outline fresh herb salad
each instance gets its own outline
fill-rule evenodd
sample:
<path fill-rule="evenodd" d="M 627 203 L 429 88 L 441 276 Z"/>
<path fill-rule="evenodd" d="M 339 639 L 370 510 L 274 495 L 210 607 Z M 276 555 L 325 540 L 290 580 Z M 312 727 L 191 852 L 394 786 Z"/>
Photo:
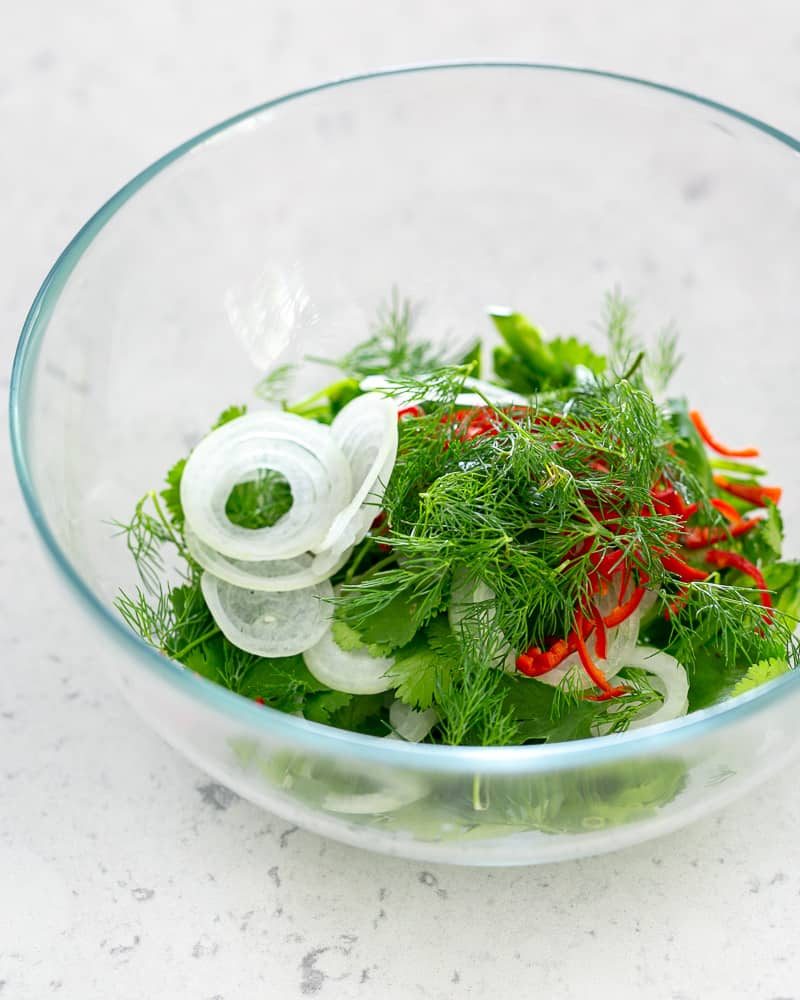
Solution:
<path fill-rule="evenodd" d="M 781 489 L 764 483 L 756 449 L 721 445 L 699 412 L 664 392 L 679 360 L 674 336 L 665 335 L 648 354 L 630 332 L 630 305 L 616 295 L 608 299 L 606 356 L 573 338 L 547 339 L 520 314 L 498 310 L 489 314 L 500 337 L 489 372 L 481 372 L 481 344 L 450 358 L 410 336 L 412 310 L 394 300 L 370 338 L 337 362 L 338 380 L 303 402 L 281 400 L 290 372 L 279 368 L 258 387 L 267 407 L 227 409 L 191 454 L 168 471 L 165 488 L 144 495 L 123 531 L 142 578 L 139 589 L 119 596 L 116 606 L 132 628 L 167 656 L 248 699 L 313 721 L 376 736 L 454 745 L 514 745 L 590 737 L 664 721 L 741 693 L 795 666 L 799 655 L 794 631 L 800 600 L 800 563 L 782 559 Z"/>

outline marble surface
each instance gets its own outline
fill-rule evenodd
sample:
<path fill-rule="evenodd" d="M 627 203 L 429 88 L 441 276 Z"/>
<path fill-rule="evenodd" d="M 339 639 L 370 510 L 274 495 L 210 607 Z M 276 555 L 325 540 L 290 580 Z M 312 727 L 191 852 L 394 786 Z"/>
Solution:
<path fill-rule="evenodd" d="M 0 440 L 0 817 L 0 998 L 181 998 L 318 997 L 322 998 L 579 997 L 790 1000 L 800 996 L 800 849 L 800 790 L 792 770 L 726 812 L 664 840 L 603 858 L 537 869 L 486 871 L 433 867 L 370 855 L 311 836 L 233 796 L 173 753 L 130 712 L 101 668 L 102 648 L 40 551 L 18 494 L 4 432 Z M 800 20 L 793 0 L 764 0 L 757 6 L 681 0 L 645 10 L 636 2 L 465 0 L 455 8 L 413 0 L 396 3 L 231 0 L 227 5 L 171 0 L 127 4 L 97 0 L 36 0 L 5 10 L 0 38 L 0 331 L 4 391 L 17 331 L 45 270 L 81 222 L 126 179 L 170 145 L 240 108 L 308 82 L 380 64 L 488 54 L 597 65 L 672 82 L 737 105 L 794 134 L 800 133 Z"/>

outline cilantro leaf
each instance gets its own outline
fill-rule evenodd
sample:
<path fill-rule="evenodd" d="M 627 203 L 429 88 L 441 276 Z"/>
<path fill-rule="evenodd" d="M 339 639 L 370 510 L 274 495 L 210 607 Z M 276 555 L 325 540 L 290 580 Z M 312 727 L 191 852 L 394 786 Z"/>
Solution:
<path fill-rule="evenodd" d="M 179 459 L 169 470 L 166 476 L 167 486 L 161 491 L 160 495 L 165 504 L 169 518 L 175 527 L 182 531 L 185 519 L 180 494 L 180 486 L 183 473 L 187 459 Z"/>
<path fill-rule="evenodd" d="M 764 660 L 751 666 L 744 675 L 734 686 L 730 692 L 730 697 L 736 697 L 782 675 L 790 669 L 786 659 L 773 658 Z"/>
<path fill-rule="evenodd" d="M 346 595 L 340 607 L 339 618 L 360 638 L 362 645 L 370 647 L 370 652 L 374 655 L 386 655 L 395 649 L 405 646 L 414 636 L 417 630 L 413 608 L 401 595 L 397 595 L 384 605 L 355 621 L 348 613 Z M 340 629 L 334 633 L 336 638 L 344 637 L 344 630 Z"/>
<path fill-rule="evenodd" d="M 306 700 L 303 710 L 304 717 L 312 721 L 331 726 L 331 718 L 338 711 L 346 707 L 355 696 L 347 693 L 331 690 L 327 690 L 313 694 Z"/>
<path fill-rule="evenodd" d="M 329 725 L 355 732 L 382 737 L 386 735 L 389 730 L 388 725 L 388 713 L 383 711 L 385 699 L 383 694 L 353 696 L 348 703 L 330 714 Z"/>
<path fill-rule="evenodd" d="M 496 310 L 489 314 L 505 343 L 494 351 L 495 373 L 513 389 L 527 394 L 574 385 L 578 380 L 579 368 L 587 369 L 594 374 L 600 375 L 606 368 L 606 358 L 598 354 L 588 345 L 572 337 L 546 340 L 538 329 L 523 315 L 515 312 Z"/>
<path fill-rule="evenodd" d="M 215 430 L 236 419 L 246 414 L 247 410 L 247 405 L 232 405 L 223 410 L 210 430 Z"/>
<path fill-rule="evenodd" d="M 449 668 L 449 661 L 443 658 L 440 653 L 433 649 L 425 636 L 419 635 L 396 655 L 395 664 L 388 673 L 397 688 L 396 696 L 407 705 L 419 709 L 427 709 L 432 705 L 436 688 L 437 676 L 445 673 Z"/>
<path fill-rule="evenodd" d="M 274 658 L 256 657 L 239 681 L 238 693 L 249 698 L 261 698 L 270 705 L 287 702 L 299 708 L 305 694 L 328 690 L 326 686 L 316 679 L 309 671 L 301 655 Z"/>

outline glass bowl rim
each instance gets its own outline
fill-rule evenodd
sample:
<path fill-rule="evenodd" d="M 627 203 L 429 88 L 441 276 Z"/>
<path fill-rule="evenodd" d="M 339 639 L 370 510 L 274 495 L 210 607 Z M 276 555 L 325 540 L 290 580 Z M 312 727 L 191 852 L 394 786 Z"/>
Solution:
<path fill-rule="evenodd" d="M 504 747 L 456 747 L 406 743 L 335 729 L 261 706 L 205 679 L 155 651 L 126 626 L 91 590 L 54 536 L 38 500 L 29 469 L 25 424 L 31 379 L 49 318 L 74 267 L 97 235 L 128 200 L 169 165 L 224 132 L 271 109 L 317 93 L 386 78 L 455 70 L 512 70 L 603 79 L 671 96 L 726 115 L 800 154 L 800 140 L 748 114 L 689 91 L 634 76 L 587 67 L 502 59 L 429 62 L 377 69 L 309 86 L 257 105 L 219 122 L 181 143 L 133 177 L 89 218 L 56 260 L 37 293 L 24 322 L 14 358 L 9 391 L 9 422 L 14 464 L 26 506 L 47 552 L 91 616 L 150 672 L 188 696 L 268 734 L 316 750 L 324 748 L 368 761 L 435 772 L 459 772 L 472 769 L 499 774 L 532 773 L 615 761 L 639 754 L 665 753 L 686 739 L 699 738 L 764 710 L 800 681 L 800 670 L 792 671 L 746 694 L 669 722 L 624 733 L 562 743 Z"/>

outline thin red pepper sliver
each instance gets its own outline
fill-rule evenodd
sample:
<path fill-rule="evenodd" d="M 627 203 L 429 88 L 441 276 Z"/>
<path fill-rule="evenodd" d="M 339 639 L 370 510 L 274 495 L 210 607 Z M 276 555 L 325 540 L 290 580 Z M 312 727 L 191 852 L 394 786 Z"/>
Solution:
<path fill-rule="evenodd" d="M 700 436 L 708 447 L 719 454 L 728 457 L 752 458 L 760 456 L 759 450 L 754 447 L 749 447 L 738 449 L 734 449 L 727 447 L 714 438 L 701 415 L 698 411 L 694 410 L 688 414 Z"/>
<path fill-rule="evenodd" d="M 636 587 L 629 599 L 612 610 L 604 619 L 605 628 L 612 628 L 618 626 L 635 612 L 642 600 L 645 594 L 645 588 L 641 587 Z"/>
<path fill-rule="evenodd" d="M 728 568 L 733 568 L 751 577 L 759 591 L 761 603 L 770 612 L 773 607 L 771 596 L 764 577 L 760 570 L 751 562 L 738 553 L 717 549 L 712 549 L 706 555 L 706 561 L 711 565 L 721 569 Z M 772 614 L 764 615 L 766 622 L 772 621 Z"/>
<path fill-rule="evenodd" d="M 736 523 L 742 520 L 742 516 L 739 512 L 733 505 L 721 498 L 712 498 L 710 502 L 714 508 L 718 511 L 731 523 Z"/>
<path fill-rule="evenodd" d="M 684 547 L 691 550 L 705 548 L 711 545 L 715 545 L 725 541 L 729 538 L 736 538 L 748 533 L 757 527 L 764 519 L 753 517 L 748 519 L 741 519 L 737 522 L 729 525 L 727 529 L 719 529 L 714 533 L 707 527 L 697 527 L 691 530 L 685 537 L 682 543 Z"/>
<path fill-rule="evenodd" d="M 397 413 L 398 420 L 403 420 L 409 418 L 418 418 L 424 416 L 424 411 L 419 405 L 414 404 L 403 407 Z"/>
<path fill-rule="evenodd" d="M 767 501 L 779 504 L 782 494 L 782 488 L 775 486 L 764 486 L 738 483 L 730 480 L 721 475 L 715 475 L 713 479 L 715 484 L 723 490 L 756 506 L 766 506 Z"/>
<path fill-rule="evenodd" d="M 593 661 L 589 653 L 582 633 L 585 621 L 579 612 L 576 618 L 575 638 L 577 651 L 583 667 L 593 684 L 611 696 L 610 693 L 613 689 L 602 670 Z"/>
<path fill-rule="evenodd" d="M 667 571 L 673 573 L 685 582 L 701 581 L 707 579 L 708 574 L 692 566 L 677 556 L 673 555 L 665 555 L 661 557 L 661 563 Z"/>
<path fill-rule="evenodd" d="M 593 606 L 592 620 L 596 631 L 595 640 L 595 653 L 598 659 L 602 660 L 607 658 L 607 638 L 605 622 L 597 606 Z"/>

